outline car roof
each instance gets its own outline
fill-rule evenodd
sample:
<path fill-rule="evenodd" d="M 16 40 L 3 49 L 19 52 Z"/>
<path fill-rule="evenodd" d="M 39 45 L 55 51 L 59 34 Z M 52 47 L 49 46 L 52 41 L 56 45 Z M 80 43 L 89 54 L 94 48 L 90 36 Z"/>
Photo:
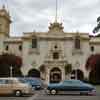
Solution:
<path fill-rule="evenodd" d="M 17 78 L 9 77 L 3 77 L 5 78 L 0 78 L 0 80 L 19 80 Z"/>

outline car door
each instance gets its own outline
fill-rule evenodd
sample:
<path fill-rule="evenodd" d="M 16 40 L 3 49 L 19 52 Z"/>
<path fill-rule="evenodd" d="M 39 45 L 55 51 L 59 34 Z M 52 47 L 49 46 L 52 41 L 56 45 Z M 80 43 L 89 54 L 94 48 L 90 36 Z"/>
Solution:
<path fill-rule="evenodd" d="M 71 91 L 72 89 L 72 82 L 70 81 L 64 81 L 63 84 L 63 91 Z"/>
<path fill-rule="evenodd" d="M 71 87 L 72 91 L 80 91 L 81 86 L 81 82 L 78 80 L 74 80 L 73 82 L 72 80 Z"/>
<path fill-rule="evenodd" d="M 5 92 L 5 80 L 1 79 L 0 80 L 0 94 L 4 94 Z"/>
<path fill-rule="evenodd" d="M 4 91 L 6 94 L 10 94 L 13 93 L 13 87 L 12 89 L 13 85 L 13 80 L 6 79 L 4 85 L 5 83 Z"/>

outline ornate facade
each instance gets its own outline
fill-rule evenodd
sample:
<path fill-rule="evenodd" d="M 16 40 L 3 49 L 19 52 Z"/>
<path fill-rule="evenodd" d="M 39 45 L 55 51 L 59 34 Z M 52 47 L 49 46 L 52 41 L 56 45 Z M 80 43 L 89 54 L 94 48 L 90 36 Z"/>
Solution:
<path fill-rule="evenodd" d="M 47 81 L 45 82 L 51 82 L 55 80 L 55 79 L 59 79 L 56 81 L 60 81 L 65 79 L 66 78 L 65 71 L 65 65 L 70 64 L 72 65 L 72 69 L 78 69 L 82 70 L 85 74 L 85 76 L 88 76 L 88 74 L 85 69 L 85 67 L 86 61 L 89 56 L 94 53 L 100 53 L 100 41 L 99 37 L 90 37 L 88 33 L 75 32 L 75 33 L 68 32 L 64 32 L 62 23 L 55 22 L 50 24 L 48 32 L 31 32 L 23 33 L 25 34 L 21 37 L 10 37 L 9 33 L 11 20 L 9 14 L 4 7 L 0 10 L 0 54 L 3 54 L 1 53 L 6 52 L 14 54 L 22 57 L 23 61 L 22 69 L 21 69 L 24 75 L 26 75 L 30 69 L 34 68 L 40 70 L 41 74 L 41 77 Z M 40 69 L 41 66 L 44 66 L 44 71 L 43 73 Z M 90 49 L 93 48 L 92 50 Z"/>

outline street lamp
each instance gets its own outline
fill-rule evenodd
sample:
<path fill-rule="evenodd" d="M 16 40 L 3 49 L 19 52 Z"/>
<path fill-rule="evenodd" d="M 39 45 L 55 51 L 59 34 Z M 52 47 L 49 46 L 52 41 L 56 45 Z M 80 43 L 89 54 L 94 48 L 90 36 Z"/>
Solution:
<path fill-rule="evenodd" d="M 13 70 L 12 72 L 13 67 L 11 65 L 10 68 L 10 77 L 13 77 L 13 72 L 12 74 Z"/>

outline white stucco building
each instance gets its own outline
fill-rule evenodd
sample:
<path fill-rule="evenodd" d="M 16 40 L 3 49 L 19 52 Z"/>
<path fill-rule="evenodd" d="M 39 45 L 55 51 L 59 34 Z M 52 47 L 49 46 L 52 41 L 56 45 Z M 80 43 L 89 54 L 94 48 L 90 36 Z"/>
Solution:
<path fill-rule="evenodd" d="M 65 65 L 70 64 L 72 65 L 72 69 L 81 69 L 85 74 L 86 77 L 88 74 L 85 69 L 85 66 L 87 58 L 93 53 L 100 53 L 100 37 L 90 37 L 88 33 L 75 32 L 75 33 L 64 32 L 63 29 L 63 24 L 58 22 L 50 23 L 49 27 L 49 31 L 45 32 L 31 32 L 23 33 L 25 34 L 21 37 L 11 37 L 9 34 L 11 19 L 9 15 L 9 14 L 4 7 L 1 9 L 0 10 L 0 54 L 3 54 L 1 53 L 6 52 L 14 54 L 19 56 L 22 57 L 23 61 L 22 71 L 24 75 L 26 75 L 30 69 L 35 68 L 39 70 L 40 70 L 41 74 L 41 76 L 47 81 L 45 82 L 49 82 L 57 78 L 60 80 L 66 79 L 65 78 Z M 45 66 L 45 72 L 41 72 L 40 68 L 41 66 Z"/>

